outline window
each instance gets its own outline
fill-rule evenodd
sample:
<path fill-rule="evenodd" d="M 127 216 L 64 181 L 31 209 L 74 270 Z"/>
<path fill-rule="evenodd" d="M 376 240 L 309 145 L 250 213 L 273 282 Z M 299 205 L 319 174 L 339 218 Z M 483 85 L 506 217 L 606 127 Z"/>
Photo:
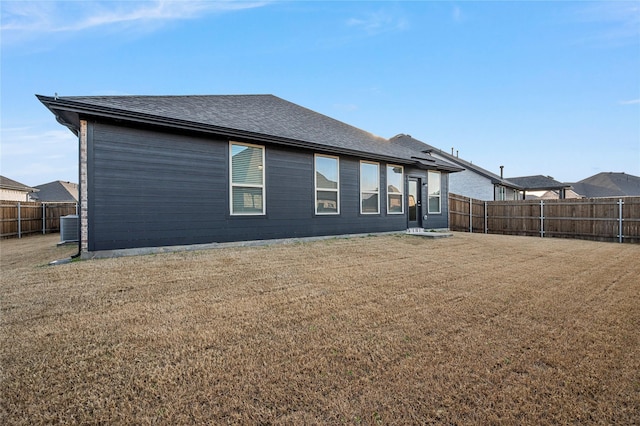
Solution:
<path fill-rule="evenodd" d="M 325 156 L 321 155 L 315 155 L 315 210 L 316 214 L 339 214 L 339 161 L 338 157 Z"/>
<path fill-rule="evenodd" d="M 360 166 L 360 189 L 361 211 L 362 214 L 375 214 L 379 213 L 379 164 L 377 163 L 367 162 L 361 161 Z"/>
<path fill-rule="evenodd" d="M 403 196 L 404 190 L 403 167 L 401 166 L 387 165 L 387 210 L 388 214 L 404 214 L 404 201 Z"/>
<path fill-rule="evenodd" d="M 264 168 L 265 158 L 265 147 L 233 142 L 230 145 L 230 154 L 231 158 L 230 167 L 230 180 L 231 184 L 230 195 L 230 207 L 232 215 L 261 215 L 265 214 L 265 203 L 264 190 L 265 172 Z"/>
<path fill-rule="evenodd" d="M 428 171 L 428 213 L 434 213 L 436 214 L 441 213 L 441 173 L 434 171 Z"/>

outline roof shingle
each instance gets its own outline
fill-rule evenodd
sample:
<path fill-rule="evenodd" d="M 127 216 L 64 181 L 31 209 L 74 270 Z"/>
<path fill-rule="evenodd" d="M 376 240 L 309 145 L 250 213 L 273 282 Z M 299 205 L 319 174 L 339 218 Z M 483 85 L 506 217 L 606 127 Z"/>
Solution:
<path fill-rule="evenodd" d="M 568 184 L 562 183 L 556 180 L 549 176 L 537 175 L 532 176 L 516 177 L 506 178 L 510 181 L 513 182 L 521 187 L 526 190 L 548 190 L 557 189 L 568 188 L 571 186 Z"/>
<path fill-rule="evenodd" d="M 78 202 L 79 189 L 77 184 L 71 182 L 59 181 L 55 181 L 45 184 L 35 186 L 40 191 L 34 196 L 38 201 L 55 202 Z"/>
<path fill-rule="evenodd" d="M 275 137 L 280 143 L 327 150 L 331 152 L 358 153 L 385 158 L 412 161 L 416 155 L 415 151 L 402 145 L 272 95 L 196 95 L 192 96 L 78 96 L 54 98 L 37 96 L 66 126 L 77 128 L 79 114 L 115 117 L 132 120 L 150 120 L 163 125 L 201 126 L 199 128 L 222 132 L 226 130 L 244 132 L 249 136 Z M 441 160 L 434 160 L 430 167 L 453 171 L 462 170 L 458 167 Z"/>

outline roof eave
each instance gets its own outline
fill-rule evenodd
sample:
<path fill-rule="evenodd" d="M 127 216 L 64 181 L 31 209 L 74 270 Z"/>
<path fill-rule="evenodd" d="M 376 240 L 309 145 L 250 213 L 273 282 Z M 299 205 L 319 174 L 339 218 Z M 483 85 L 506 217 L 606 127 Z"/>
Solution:
<path fill-rule="evenodd" d="M 444 161 L 450 162 L 456 164 L 461 168 L 458 171 L 468 170 L 490 180 L 492 184 L 497 184 L 519 190 L 523 188 L 510 182 L 508 182 L 489 172 L 467 161 L 460 159 L 459 157 L 453 156 L 439 149 L 431 148 L 433 149 L 424 150 L 423 152 L 436 154 L 444 158 Z"/>
<path fill-rule="evenodd" d="M 567 186 L 539 186 L 523 187 L 523 190 L 530 191 L 534 191 L 553 190 L 568 189 L 573 188 L 569 185 L 565 185 Z"/>

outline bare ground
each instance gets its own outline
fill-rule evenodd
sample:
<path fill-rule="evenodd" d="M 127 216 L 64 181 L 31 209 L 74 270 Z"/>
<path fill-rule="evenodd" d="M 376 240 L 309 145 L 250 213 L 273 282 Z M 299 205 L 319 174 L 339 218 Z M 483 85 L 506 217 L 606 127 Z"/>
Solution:
<path fill-rule="evenodd" d="M 58 235 L 1 241 L 0 412 L 4 424 L 77 423 L 140 424 L 576 424 L 639 424 L 640 416 L 640 246 L 570 240 L 456 233 L 453 238 L 433 240 L 415 236 L 392 235 L 248 248 L 237 248 L 78 262 L 52 267 L 47 262 L 75 253 L 76 247 L 55 247 Z"/>

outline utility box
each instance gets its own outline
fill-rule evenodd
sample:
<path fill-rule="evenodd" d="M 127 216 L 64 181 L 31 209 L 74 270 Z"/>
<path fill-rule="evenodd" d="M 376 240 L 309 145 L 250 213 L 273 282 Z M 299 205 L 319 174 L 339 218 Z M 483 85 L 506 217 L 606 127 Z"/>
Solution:
<path fill-rule="evenodd" d="M 60 244 L 79 241 L 79 215 L 68 215 L 60 217 L 60 233 L 61 239 Z"/>

